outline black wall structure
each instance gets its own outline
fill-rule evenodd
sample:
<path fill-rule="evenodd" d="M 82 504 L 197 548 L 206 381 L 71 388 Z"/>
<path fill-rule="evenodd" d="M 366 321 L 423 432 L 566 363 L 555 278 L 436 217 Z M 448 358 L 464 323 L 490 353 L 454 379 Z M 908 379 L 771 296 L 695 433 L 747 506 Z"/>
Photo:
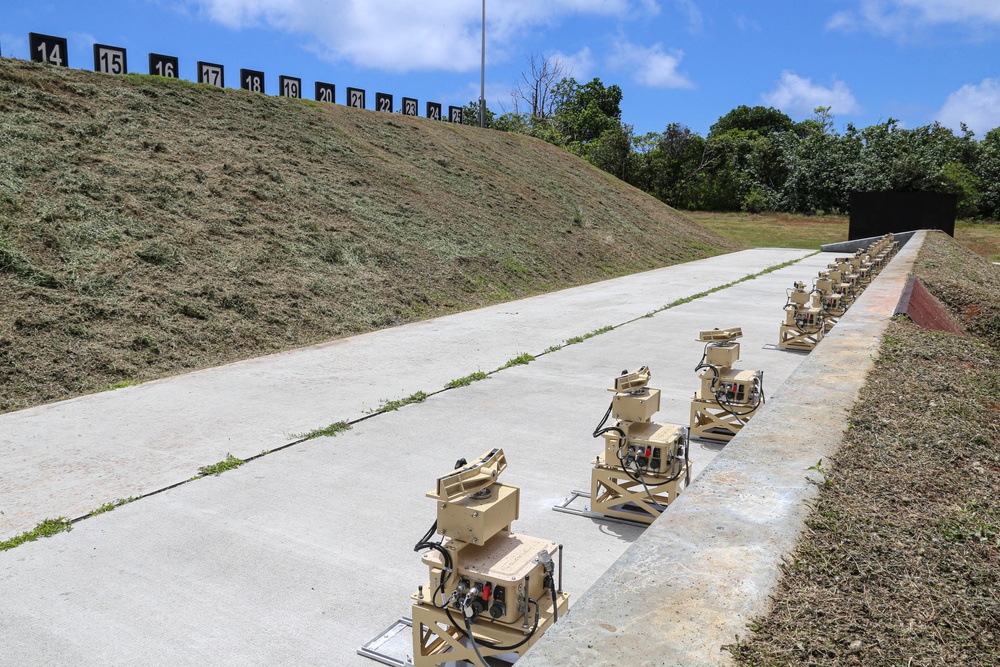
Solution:
<path fill-rule="evenodd" d="M 941 230 L 954 237 L 957 202 L 957 194 L 926 192 L 852 192 L 850 196 L 850 219 L 849 240 L 881 236 L 887 233 L 894 233 L 922 229 Z"/>

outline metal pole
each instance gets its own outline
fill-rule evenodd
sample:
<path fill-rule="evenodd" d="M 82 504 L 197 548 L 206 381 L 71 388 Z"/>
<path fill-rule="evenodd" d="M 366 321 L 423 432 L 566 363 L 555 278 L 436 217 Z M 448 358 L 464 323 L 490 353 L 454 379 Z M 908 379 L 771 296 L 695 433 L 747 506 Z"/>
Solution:
<path fill-rule="evenodd" d="M 481 51 L 482 55 L 481 76 L 481 94 L 479 104 L 479 124 L 481 128 L 485 128 L 485 66 L 486 60 L 485 56 L 486 40 L 486 0 L 482 0 L 482 47 Z"/>

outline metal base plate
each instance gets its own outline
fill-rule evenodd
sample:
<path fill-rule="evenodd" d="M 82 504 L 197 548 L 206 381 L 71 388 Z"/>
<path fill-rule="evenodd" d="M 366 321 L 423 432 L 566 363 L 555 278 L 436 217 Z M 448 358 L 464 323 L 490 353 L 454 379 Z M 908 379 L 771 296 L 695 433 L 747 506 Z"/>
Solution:
<path fill-rule="evenodd" d="M 412 629 L 412 620 L 407 617 L 403 617 L 391 625 L 373 639 L 366 643 L 357 650 L 358 654 L 392 667 L 413 667 L 412 656 L 413 646 Z"/>
<path fill-rule="evenodd" d="M 645 528 L 650 525 L 648 521 L 631 520 L 623 518 L 613 517 L 590 511 L 588 503 L 583 503 L 582 499 L 589 500 L 592 495 L 588 492 L 574 490 L 563 502 L 553 507 L 554 511 L 610 522 Z M 583 508 L 578 506 L 583 504 Z"/>

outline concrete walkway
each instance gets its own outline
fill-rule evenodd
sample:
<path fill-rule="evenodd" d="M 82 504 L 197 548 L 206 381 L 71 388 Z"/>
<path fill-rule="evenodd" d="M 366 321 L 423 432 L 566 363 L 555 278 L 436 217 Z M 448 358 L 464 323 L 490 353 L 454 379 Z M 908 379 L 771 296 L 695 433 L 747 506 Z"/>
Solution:
<path fill-rule="evenodd" d="M 523 352 L 536 354 L 569 338 L 640 317 L 673 301 L 808 254 L 801 250 L 757 249 L 653 271 L 337 341 L 0 416 L 0 541 L 21 533 L 49 517 L 78 517 L 117 499 L 143 495 L 190 478 L 200 467 L 221 461 L 230 453 L 242 459 L 292 442 L 297 434 L 362 416 L 386 400 L 442 389 L 448 382 L 477 371 L 492 371 Z"/>
<path fill-rule="evenodd" d="M 289 434 L 361 414 L 382 400 L 433 389 L 478 369 L 491 370 L 522 351 L 536 353 L 573 335 L 640 317 L 631 324 L 418 404 L 365 421 L 337 438 L 320 438 L 277 452 L 217 477 L 203 478 L 77 524 L 72 531 L 0 553 L 0 621 L 6 662 L 22 665 L 370 665 L 355 649 L 409 610 L 409 595 L 427 574 L 411 547 L 434 519 L 434 505 L 423 495 L 457 460 L 503 445 L 510 464 L 503 481 L 521 486 L 521 512 L 513 529 L 565 544 L 564 588 L 578 600 L 639 535 L 641 529 L 556 513 L 551 508 L 574 489 L 589 487 L 590 460 L 600 447 L 589 435 L 610 401 L 606 388 L 619 371 L 648 363 L 664 396 L 658 420 L 686 423 L 702 347 L 694 338 L 703 328 L 743 326 L 743 368 L 763 368 L 771 395 L 807 356 L 761 348 L 777 339 L 786 290 L 796 280 L 809 280 L 831 255 L 820 255 L 645 319 L 640 316 L 676 299 L 707 289 L 700 276 L 721 284 L 808 253 L 784 250 L 756 250 L 671 268 L 127 389 L 3 416 L 3 503 L 6 513 L 16 506 L 20 530 L 45 515 L 78 513 L 110 500 L 190 477 L 198 466 L 221 460 L 227 451 L 241 457 L 288 442 Z M 698 473 L 717 455 L 719 446 L 699 446 L 691 453 Z"/>

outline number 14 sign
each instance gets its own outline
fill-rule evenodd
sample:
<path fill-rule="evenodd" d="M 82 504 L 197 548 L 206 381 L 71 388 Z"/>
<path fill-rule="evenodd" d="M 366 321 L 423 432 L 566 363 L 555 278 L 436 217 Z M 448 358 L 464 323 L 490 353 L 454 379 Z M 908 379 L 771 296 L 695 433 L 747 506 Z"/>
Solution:
<path fill-rule="evenodd" d="M 29 48 L 32 62 L 45 63 L 58 66 L 69 67 L 67 48 L 67 40 L 64 38 L 35 33 L 29 33 Z"/>

